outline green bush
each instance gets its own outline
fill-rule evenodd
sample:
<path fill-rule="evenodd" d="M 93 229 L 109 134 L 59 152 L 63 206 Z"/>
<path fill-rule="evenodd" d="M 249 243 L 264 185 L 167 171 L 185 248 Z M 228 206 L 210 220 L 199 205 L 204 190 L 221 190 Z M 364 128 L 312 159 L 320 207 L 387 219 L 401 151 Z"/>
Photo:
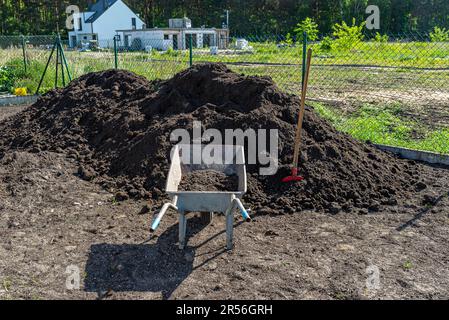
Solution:
<path fill-rule="evenodd" d="M 4 66 L 0 66 L 0 92 L 5 91 L 12 92 L 15 86 L 17 79 L 25 78 L 26 75 L 23 64 L 23 59 L 16 58 L 7 62 Z"/>
<path fill-rule="evenodd" d="M 297 37 L 297 41 L 303 41 L 303 33 L 306 31 L 308 40 L 312 41 L 316 41 L 318 38 L 318 34 L 319 32 L 317 23 L 312 19 L 308 17 L 299 23 L 298 22 L 296 29 L 293 31 L 296 33 Z"/>
<path fill-rule="evenodd" d="M 430 37 L 432 42 L 444 42 L 449 41 L 449 30 L 447 30 L 444 28 L 440 28 L 436 26 L 433 31 L 433 32 L 430 33 Z"/>
<path fill-rule="evenodd" d="M 34 93 L 36 90 L 40 80 L 43 72 L 45 68 L 45 64 L 46 63 L 34 60 L 28 62 L 28 69 L 26 73 L 23 66 L 23 60 L 19 58 L 9 60 L 6 65 L 12 72 L 14 76 L 14 80 L 11 88 L 25 87 L 29 93 Z M 42 84 L 40 92 L 42 93 L 48 91 L 49 87 L 50 89 L 54 83 L 54 72 L 55 74 L 54 66 L 50 66 L 48 70 L 47 69 L 47 74 Z"/>
<path fill-rule="evenodd" d="M 15 80 L 15 76 L 13 71 L 10 67 L 4 66 L 0 66 L 0 92 L 11 92 L 13 88 Z"/>
<path fill-rule="evenodd" d="M 362 32 L 364 28 L 366 22 L 361 23 L 360 25 L 356 25 L 356 21 L 353 17 L 352 25 L 348 25 L 344 21 L 340 24 L 336 23 L 333 27 L 333 34 L 336 39 L 334 42 L 335 47 L 340 50 L 347 50 L 351 49 L 361 43 L 364 38 L 364 36 Z"/>

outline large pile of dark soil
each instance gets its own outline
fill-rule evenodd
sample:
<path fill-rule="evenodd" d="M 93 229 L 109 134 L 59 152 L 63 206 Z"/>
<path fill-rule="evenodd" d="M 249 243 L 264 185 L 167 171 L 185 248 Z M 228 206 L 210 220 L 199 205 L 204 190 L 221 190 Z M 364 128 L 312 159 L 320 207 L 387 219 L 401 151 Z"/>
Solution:
<path fill-rule="evenodd" d="M 292 142 L 299 104 L 299 98 L 281 92 L 269 78 L 249 77 L 234 73 L 221 64 L 205 64 L 195 66 L 164 82 L 151 82 L 130 72 L 112 70 L 84 75 L 65 88 L 51 91 L 26 110 L 0 124 L 0 158 L 9 150 L 22 149 L 37 153 L 46 150 L 62 153 L 79 160 L 79 175 L 84 179 L 93 181 L 123 197 L 162 199 L 169 162 L 170 134 L 176 128 L 191 129 L 193 120 L 202 121 L 203 128 L 230 129 L 279 129 L 279 160 L 282 167 L 275 176 L 259 176 L 257 165 L 249 166 L 248 191 L 244 201 L 259 213 L 293 212 L 305 209 L 328 210 L 335 213 L 341 210 L 366 209 L 375 211 L 382 205 L 394 205 L 409 198 L 427 187 L 418 177 L 421 165 L 398 159 L 337 131 L 311 109 L 307 108 L 304 121 L 303 152 L 300 163 L 301 173 L 306 179 L 302 183 L 282 184 L 279 180 L 289 173 L 287 167 L 291 163 L 293 150 Z"/>

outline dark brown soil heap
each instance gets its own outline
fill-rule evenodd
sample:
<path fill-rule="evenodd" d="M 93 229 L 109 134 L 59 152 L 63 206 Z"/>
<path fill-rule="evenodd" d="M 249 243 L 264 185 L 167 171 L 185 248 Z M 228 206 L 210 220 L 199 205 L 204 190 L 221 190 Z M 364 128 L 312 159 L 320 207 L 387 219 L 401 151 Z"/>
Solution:
<path fill-rule="evenodd" d="M 225 173 L 214 170 L 206 170 L 196 170 L 189 172 L 182 176 L 182 179 L 179 185 L 178 190 L 183 191 L 238 191 L 238 177 L 235 175 L 226 175 Z"/>
<path fill-rule="evenodd" d="M 334 213 L 359 208 L 376 211 L 380 205 L 394 205 L 411 197 L 416 192 L 426 188 L 425 184 L 418 180 L 420 165 L 412 162 L 400 160 L 335 130 L 329 123 L 318 116 L 311 108 L 307 108 L 304 121 L 303 155 L 300 162 L 300 172 L 306 179 L 301 183 L 281 184 L 281 178 L 289 174 L 288 167 L 292 160 L 294 131 L 300 100 L 295 96 L 282 93 L 270 78 L 245 76 L 234 73 L 221 64 L 201 64 L 180 73 L 168 81 L 151 82 L 130 72 L 112 70 L 84 75 L 65 88 L 51 91 L 28 109 L 0 124 L 0 158 L 8 150 L 26 149 L 36 153 L 45 150 L 62 153 L 79 160 L 79 175 L 84 179 L 98 183 L 108 190 L 136 198 L 143 197 L 161 200 L 169 163 L 169 153 L 173 144 L 169 141 L 170 132 L 178 128 L 191 128 L 194 120 L 202 121 L 203 128 L 230 129 L 279 129 L 279 172 L 273 176 L 259 176 L 257 166 L 248 166 L 248 192 L 244 199 L 254 211 L 261 213 L 296 212 L 305 209 L 327 210 Z"/>

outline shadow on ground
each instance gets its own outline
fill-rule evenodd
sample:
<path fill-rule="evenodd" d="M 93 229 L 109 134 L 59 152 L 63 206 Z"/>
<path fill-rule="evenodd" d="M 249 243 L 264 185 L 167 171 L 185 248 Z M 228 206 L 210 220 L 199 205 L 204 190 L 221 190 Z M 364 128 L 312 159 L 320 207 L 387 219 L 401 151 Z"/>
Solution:
<path fill-rule="evenodd" d="M 155 244 L 96 244 L 91 246 L 89 255 L 86 265 L 86 276 L 84 286 L 84 291 L 97 293 L 100 299 L 106 297 L 110 291 L 121 292 L 127 291 L 150 292 L 162 292 L 162 299 L 168 299 L 176 289 L 189 275 L 194 270 L 193 263 L 196 249 L 205 244 L 223 232 L 215 235 L 195 247 L 188 246 L 183 250 L 179 250 L 177 246 L 178 236 L 178 224 L 175 224 L 160 235 Z M 200 232 L 206 225 L 202 224 L 199 218 L 194 217 L 188 220 L 187 239 Z M 224 249 L 218 251 L 208 262 L 226 251 Z"/>
<path fill-rule="evenodd" d="M 426 205 L 426 207 L 422 208 L 414 217 L 396 228 L 397 231 L 402 231 L 409 227 L 413 226 L 413 225 L 442 201 L 444 197 L 449 197 L 449 192 L 446 192 L 441 195 L 432 199 L 428 199 Z"/>

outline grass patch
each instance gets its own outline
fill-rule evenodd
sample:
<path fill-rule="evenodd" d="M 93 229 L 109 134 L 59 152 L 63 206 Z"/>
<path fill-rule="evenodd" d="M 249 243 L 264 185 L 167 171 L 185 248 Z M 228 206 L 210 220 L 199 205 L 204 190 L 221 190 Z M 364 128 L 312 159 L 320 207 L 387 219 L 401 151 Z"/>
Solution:
<path fill-rule="evenodd" d="M 343 114 L 337 110 L 327 105 L 315 102 L 310 102 L 314 109 L 324 118 L 328 120 L 339 130 L 349 134 L 359 140 L 364 141 L 369 141 L 373 143 L 434 152 L 444 154 L 449 154 L 449 128 L 431 129 L 414 121 L 401 118 L 400 115 L 402 109 L 401 105 L 397 104 L 380 106 L 376 107 L 372 105 L 363 105 L 357 112 L 350 114 Z"/>

